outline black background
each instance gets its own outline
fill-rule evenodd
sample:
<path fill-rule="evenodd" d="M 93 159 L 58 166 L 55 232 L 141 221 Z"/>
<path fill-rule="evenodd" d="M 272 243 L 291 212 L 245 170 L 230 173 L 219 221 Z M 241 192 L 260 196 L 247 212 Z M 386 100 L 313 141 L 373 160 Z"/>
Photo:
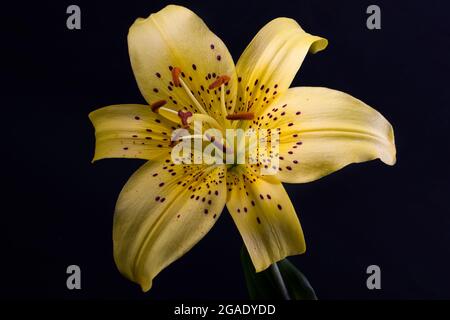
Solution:
<path fill-rule="evenodd" d="M 183 298 L 228 299 L 247 297 L 239 256 L 242 240 L 229 215 L 225 213 L 209 234 L 192 250 L 161 273 L 149 293 L 143 294 L 139 287 L 121 276 L 114 265 L 112 253 L 112 220 L 115 201 L 127 178 L 144 162 L 136 160 L 103 160 L 91 165 L 94 148 L 94 132 L 87 116 L 89 112 L 106 105 L 122 103 L 144 103 L 131 71 L 126 40 L 127 30 L 137 17 L 146 17 L 171 2 L 148 1 L 63 1 L 1 4 L 2 65 L 1 70 L 2 158 L 1 181 L 3 187 L 1 213 L 0 296 L 4 298 L 88 298 L 151 299 Z M 321 299 L 409 299 L 450 298 L 450 219 L 448 201 L 450 187 L 449 152 L 449 50 L 450 38 L 449 9 L 444 1 L 266 1 L 175 1 L 194 10 L 227 45 L 235 60 L 258 30 L 273 18 L 285 16 L 294 18 L 310 33 L 326 37 L 330 44 L 324 52 L 307 57 L 293 85 L 325 86 L 350 93 L 379 110 L 394 125 L 398 158 L 395 167 L 389 167 L 378 161 L 353 165 L 313 183 L 286 186 L 302 221 L 308 247 L 307 254 L 290 258 L 307 276 Z M 66 287 L 66 267 L 71 264 L 80 265 L 82 272 L 82 290 L 69 291 Z M 71 4 L 79 4 L 82 14 L 82 29 L 74 32 L 66 28 L 66 7 Z M 382 272 L 382 290 L 369 291 L 366 287 L 366 266 L 378 264 Z M 382 30 L 366 29 L 366 9 L 372 2 L 380 6 Z"/>

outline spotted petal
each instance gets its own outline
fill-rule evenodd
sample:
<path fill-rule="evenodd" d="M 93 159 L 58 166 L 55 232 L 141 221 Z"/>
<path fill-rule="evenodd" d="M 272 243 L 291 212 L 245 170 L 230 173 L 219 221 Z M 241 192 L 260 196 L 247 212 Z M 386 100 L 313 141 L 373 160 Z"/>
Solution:
<path fill-rule="evenodd" d="M 308 52 L 315 53 L 324 49 L 327 45 L 327 40 L 307 33 L 292 19 L 284 18 L 278 18 L 273 20 L 261 29 L 248 46 L 241 56 L 236 66 L 240 84 L 238 94 L 238 103 L 236 107 L 240 111 L 251 111 L 257 113 L 271 102 L 282 94 L 287 90 L 300 67 L 305 57 Z"/>
<path fill-rule="evenodd" d="M 226 201 L 225 166 L 174 165 L 169 157 L 146 163 L 132 176 L 123 189 L 117 202 L 113 228 L 114 250 L 115 261 L 120 271 L 127 277 L 133 281 L 139 283 L 145 292 L 151 288 L 153 279 L 161 270 L 180 257 L 198 242 L 211 228 L 222 211 Z"/>
<path fill-rule="evenodd" d="M 239 230 L 257 272 L 264 270 L 273 263 L 291 255 L 303 253 L 306 248 L 302 230 L 294 208 L 282 184 L 275 177 L 261 177 L 256 167 L 243 167 L 238 167 L 227 175 L 229 193 L 227 203 L 227 208 Z"/>
<path fill-rule="evenodd" d="M 349 164 L 367 161 L 378 158 L 388 165 L 393 165 L 396 160 L 396 152 L 393 129 L 389 122 L 378 112 L 363 102 L 343 92 L 319 87 L 300 87 L 291 89 L 273 105 L 266 109 L 258 121 L 262 128 L 280 128 L 280 165 L 278 177 L 282 182 L 296 183 L 309 182 L 336 171 Z"/>
<path fill-rule="evenodd" d="M 151 15 L 146 19 L 139 18 L 131 27 L 128 36 L 129 53 L 134 74 L 141 92 L 149 104 L 162 100 L 167 101 L 170 108 L 178 110 L 183 107 L 192 112 L 199 112 L 198 108 L 183 87 L 174 85 L 172 74 L 172 69 L 176 67 L 181 69 L 180 76 L 202 108 L 214 117 L 219 117 L 221 113 L 220 103 L 219 99 L 221 94 L 219 89 L 211 90 L 207 89 L 220 75 L 226 75 L 231 78 L 225 87 L 226 105 L 231 109 L 235 101 L 236 91 L 236 80 L 234 63 L 228 50 L 224 44 L 215 34 L 211 32 L 202 20 L 191 11 L 181 6 L 169 5 L 160 11 Z"/>
<path fill-rule="evenodd" d="M 105 158 L 129 158 L 152 159 L 168 154 L 170 150 L 170 139 L 172 131 L 178 128 L 179 125 L 170 121 L 151 111 L 149 107 L 144 105 L 126 104 L 128 105 L 113 105 L 101 108 L 90 113 L 89 117 L 95 127 L 96 143 L 95 153 L 93 161 Z"/>

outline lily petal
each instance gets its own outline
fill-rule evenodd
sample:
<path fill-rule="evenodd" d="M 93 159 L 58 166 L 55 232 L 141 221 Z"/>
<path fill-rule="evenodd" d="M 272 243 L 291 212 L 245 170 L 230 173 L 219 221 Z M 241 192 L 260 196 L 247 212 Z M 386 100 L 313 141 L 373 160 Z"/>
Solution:
<path fill-rule="evenodd" d="M 120 271 L 131 280 L 140 284 L 143 290 L 147 291 L 151 288 L 153 278 L 163 269 L 193 247 L 212 227 L 225 206 L 226 199 L 225 166 L 174 165 L 169 157 L 145 163 L 130 179 L 124 187 L 117 201 L 113 227 L 114 253 L 115 261 Z"/>
<path fill-rule="evenodd" d="M 227 108 L 231 109 L 234 105 L 237 88 L 234 62 L 228 50 L 224 44 L 215 34 L 211 32 L 203 21 L 191 11 L 181 6 L 169 5 L 155 14 L 151 14 L 147 19 L 138 18 L 129 30 L 128 39 L 129 53 L 134 74 L 141 92 L 149 104 L 166 99 L 168 108 L 177 109 L 185 108 L 192 112 L 199 112 L 198 108 L 187 92 L 181 85 L 177 86 L 173 79 L 172 71 L 177 67 L 177 76 L 184 82 L 203 109 L 213 117 L 221 117 L 220 99 L 221 93 L 219 88 L 210 90 L 207 88 L 220 76 L 227 75 L 230 79 L 225 85 L 225 98 Z"/>
<path fill-rule="evenodd" d="M 170 140 L 172 131 L 180 127 L 180 126 L 151 111 L 149 106 L 132 104 L 126 104 L 122 105 L 113 105 L 101 108 L 90 113 L 89 117 L 95 128 L 96 142 L 95 154 L 93 160 L 94 161 L 106 158 L 125 158 L 154 159 L 161 156 L 162 154 L 167 155 L 170 151 Z"/>
<path fill-rule="evenodd" d="M 89 114 L 90 119 L 95 128 L 95 152 L 93 162 L 105 158 L 134 158 L 151 160 L 170 153 L 170 149 L 171 137 L 172 131 L 180 127 L 180 126 L 151 111 L 149 106 L 134 104 L 121 104 L 101 108 L 94 111 Z"/>
<path fill-rule="evenodd" d="M 326 39 L 306 33 L 294 20 L 286 18 L 278 18 L 273 20 L 261 29 L 248 46 L 241 56 L 236 66 L 240 84 L 238 94 L 238 103 L 236 107 L 240 111 L 251 111 L 258 114 L 260 110 L 285 92 L 289 87 L 301 65 L 308 51 L 314 53 L 325 49 L 328 43 Z"/>
<path fill-rule="evenodd" d="M 377 158 L 389 165 L 395 164 L 396 158 L 396 152 L 393 129 L 390 123 L 378 112 L 363 102 L 345 93 L 327 88 L 315 87 L 299 87 L 289 89 L 286 94 L 262 114 L 259 120 L 263 128 L 280 128 L 280 167 L 278 177 L 281 181 L 291 183 L 299 183 L 312 181 L 336 171 L 349 164 L 372 160 Z"/>
<path fill-rule="evenodd" d="M 239 230 L 257 272 L 263 271 L 273 263 L 283 259 L 287 256 L 304 253 L 306 249 L 303 232 L 293 206 L 282 184 L 275 177 L 262 177 L 258 175 L 259 170 L 252 167 L 240 167 L 235 171 L 229 172 L 227 176 L 229 193 L 227 203 L 227 208 Z"/>

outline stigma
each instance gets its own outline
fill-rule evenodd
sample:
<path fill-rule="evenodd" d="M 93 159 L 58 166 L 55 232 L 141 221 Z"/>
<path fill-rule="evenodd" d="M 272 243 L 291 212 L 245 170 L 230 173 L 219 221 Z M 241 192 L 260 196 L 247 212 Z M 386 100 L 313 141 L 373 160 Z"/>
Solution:
<path fill-rule="evenodd" d="M 192 117 L 193 113 L 189 111 L 185 112 L 181 110 L 178 111 L 178 116 L 180 117 L 182 124 L 185 128 L 188 128 L 189 126 L 188 122 L 188 118 Z"/>

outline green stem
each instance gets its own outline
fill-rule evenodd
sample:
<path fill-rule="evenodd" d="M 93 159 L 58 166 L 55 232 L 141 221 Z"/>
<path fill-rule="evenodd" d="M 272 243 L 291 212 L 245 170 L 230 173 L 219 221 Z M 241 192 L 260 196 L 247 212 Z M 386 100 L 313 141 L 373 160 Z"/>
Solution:
<path fill-rule="evenodd" d="M 276 262 L 270 266 L 271 273 L 273 274 L 277 287 L 285 300 L 291 300 L 287 289 L 283 279 Z"/>

